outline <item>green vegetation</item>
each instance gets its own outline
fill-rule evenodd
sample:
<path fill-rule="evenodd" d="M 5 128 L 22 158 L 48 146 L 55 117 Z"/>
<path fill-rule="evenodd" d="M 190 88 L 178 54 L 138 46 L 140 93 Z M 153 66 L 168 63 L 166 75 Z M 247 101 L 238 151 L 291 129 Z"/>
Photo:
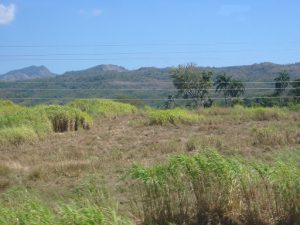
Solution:
<path fill-rule="evenodd" d="M 47 106 L 25 107 L 21 107 L 11 103 L 7 102 L 6 104 L 2 104 L 1 111 L 5 112 L 0 118 L 0 143 L 8 143 L 19 144 L 25 141 L 35 140 L 39 137 L 42 137 L 52 132 L 52 131 L 56 132 L 75 131 L 81 127 L 87 130 L 92 124 L 92 118 L 87 114 L 77 109 L 65 106 Z"/>
<path fill-rule="evenodd" d="M 215 81 L 216 91 L 218 93 L 223 93 L 225 102 L 225 105 L 228 105 L 228 102 L 232 103 L 231 98 L 236 98 L 242 96 L 245 92 L 245 88 L 243 83 L 239 80 L 234 79 L 230 76 L 228 76 L 224 73 L 225 74 L 219 75 L 217 76 Z M 229 98 L 229 102 L 228 101 Z"/>
<path fill-rule="evenodd" d="M 131 171 L 132 176 L 135 181 L 138 194 L 136 202 L 140 204 L 138 208 L 142 209 L 145 224 L 240 224 L 246 225 L 261 224 L 298 224 L 300 217 L 300 213 L 299 209 L 300 205 L 299 197 L 300 191 L 300 169 L 296 164 L 279 162 L 272 165 L 256 162 L 246 162 L 239 158 L 231 158 L 222 156 L 214 151 L 208 151 L 194 156 L 183 155 L 172 157 L 167 163 L 150 168 L 135 165 Z"/>
<path fill-rule="evenodd" d="M 86 112 L 94 117 L 100 116 L 111 117 L 117 116 L 128 115 L 133 113 L 137 111 L 137 108 L 134 106 L 129 104 L 112 101 L 108 100 L 94 99 L 90 99 L 86 100 L 75 100 L 71 102 L 68 104 L 70 107 L 77 108 L 83 111 L 84 112 Z"/>
<path fill-rule="evenodd" d="M 98 66 L 85 70 L 68 72 L 62 75 L 49 78 L 40 78 L 33 81 L 37 83 L 25 82 L 10 82 L 0 81 L 1 95 L 4 98 L 20 98 L 15 102 L 27 105 L 32 105 L 44 103 L 51 104 L 66 103 L 68 99 L 91 98 L 104 98 L 121 99 L 122 103 L 126 99 L 137 99 L 136 104 L 150 104 L 157 107 L 163 106 L 164 100 L 146 101 L 138 101 L 140 99 L 166 99 L 169 95 L 177 98 L 176 91 L 169 89 L 174 89 L 173 81 L 171 77 L 172 73 L 169 68 L 142 68 L 135 70 L 128 70 L 116 67 L 112 70 L 105 70 L 103 66 Z M 208 68 L 198 67 L 201 76 L 201 71 L 209 71 L 213 72 L 212 81 L 220 74 L 225 73 L 235 79 L 239 79 L 243 82 L 255 81 L 259 82 L 272 81 L 276 78 L 277 74 L 281 73 L 285 70 L 289 72 L 290 82 L 299 79 L 300 68 L 300 64 L 281 65 L 270 63 L 263 63 L 246 66 L 241 66 L 217 68 L 212 67 Z M 286 91 L 289 98 L 282 97 L 281 104 L 279 99 L 248 99 L 242 102 L 247 106 L 251 105 L 262 106 L 285 105 L 286 102 L 299 101 L 299 97 L 292 96 L 299 96 L 299 88 L 295 90 Z M 265 83 L 259 84 L 245 84 L 245 97 L 274 97 L 275 87 L 271 84 Z M 215 93 L 211 89 L 210 98 L 223 97 L 223 93 Z M 265 90 L 255 90 L 247 91 L 248 88 L 268 88 Z M 215 104 L 223 104 L 223 99 L 219 101 L 215 100 Z M 178 105 L 184 105 L 189 101 L 180 101 Z M 190 84 L 186 87 L 195 87 L 196 84 Z M 297 83 L 292 83 L 293 87 Z M 196 79 L 200 80 L 200 77 Z M 157 89 L 157 91 L 151 91 Z"/>
<path fill-rule="evenodd" d="M 22 143 L 22 142 L 35 140 L 38 138 L 37 134 L 32 128 L 26 127 L 13 127 L 9 128 L 6 128 L 0 129 L 0 144 L 9 143 L 11 143 L 17 145 Z"/>
<path fill-rule="evenodd" d="M 278 77 L 277 77 L 273 80 L 276 82 L 275 85 L 275 90 L 274 94 L 275 96 L 279 96 L 283 94 L 286 90 L 286 89 L 289 85 L 290 79 L 290 77 L 287 71 L 285 70 L 281 72 L 280 72 Z"/>
<path fill-rule="evenodd" d="M 171 124 L 186 123 L 191 124 L 200 121 L 204 119 L 204 116 L 198 115 L 197 114 L 190 111 L 178 108 L 174 109 L 162 110 L 151 110 L 149 113 L 150 125 L 165 125 L 170 123 Z"/>
<path fill-rule="evenodd" d="M 86 199 L 78 199 L 69 203 L 59 203 L 54 210 L 44 203 L 38 196 L 31 193 L 24 189 L 16 189 L 18 190 L 13 190 L 5 194 L 0 201 L 0 224 L 15 225 L 19 225 L 23 224 L 30 225 L 128 225 L 132 224 L 126 219 L 118 215 L 117 210 L 106 206 L 97 204 L 93 201 Z M 96 198 L 99 196 L 93 196 Z"/>
<path fill-rule="evenodd" d="M 284 145 L 293 144 L 298 142 L 300 137 L 300 133 L 298 127 L 297 129 L 293 129 L 289 128 L 284 130 L 279 128 L 280 127 L 272 126 L 268 126 L 270 127 L 258 128 L 254 128 L 253 131 L 253 135 L 254 139 L 253 144 L 256 145 L 269 145 L 267 146 Z"/>
<path fill-rule="evenodd" d="M 286 109 L 273 107 L 273 108 L 256 107 L 252 107 L 248 108 L 240 106 L 235 106 L 235 108 L 231 111 L 235 114 L 235 119 L 242 120 L 249 120 L 262 121 L 275 120 L 279 120 L 284 118 L 288 116 L 288 112 Z"/>
<path fill-rule="evenodd" d="M 45 111 L 37 107 L 32 107 L 34 108 L 25 108 L 21 110 L 14 113 L 8 114 L 0 117 L 0 129 L 6 128 L 17 127 L 28 127 L 33 129 L 38 135 L 42 135 L 48 133 L 52 130 L 51 128 L 51 124 Z"/>
<path fill-rule="evenodd" d="M 13 103 L 14 102 L 2 100 L 0 98 L 0 116 L 3 115 L 15 112 L 21 110 L 23 107 L 20 106 Z"/>
<path fill-rule="evenodd" d="M 92 118 L 86 113 L 78 109 L 66 106 L 60 106 L 53 105 L 49 106 L 42 106 L 39 108 L 45 110 L 46 113 L 48 117 L 52 124 L 53 129 L 55 132 L 76 131 L 80 128 L 89 129 L 92 124 Z"/>
<path fill-rule="evenodd" d="M 180 65 L 176 68 L 171 71 L 172 75 L 170 76 L 172 77 L 174 86 L 179 90 L 177 95 L 186 99 L 191 99 L 193 107 L 206 106 L 206 105 L 210 106 L 212 102 L 211 102 L 209 93 L 210 93 L 209 89 L 211 88 L 213 84 L 211 79 L 214 74 L 210 71 L 202 70 L 193 64 L 189 64 L 185 65 Z"/>

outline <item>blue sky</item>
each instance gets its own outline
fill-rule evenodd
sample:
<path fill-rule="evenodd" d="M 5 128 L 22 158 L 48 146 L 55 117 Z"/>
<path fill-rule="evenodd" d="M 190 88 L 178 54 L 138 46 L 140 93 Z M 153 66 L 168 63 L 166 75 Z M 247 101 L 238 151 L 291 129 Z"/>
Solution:
<path fill-rule="evenodd" d="M 224 66 L 250 64 L 269 61 L 277 63 L 292 63 L 300 61 L 300 1 L 294 0 L 218 0 L 102 0 L 74 0 L 70 1 L 46 0 L 0 0 L 0 74 L 10 70 L 32 65 L 44 65 L 54 72 L 61 73 L 68 70 L 75 70 L 87 68 L 95 65 L 108 63 L 121 65 L 131 69 L 146 66 L 166 67 L 191 62 L 204 66 Z"/>

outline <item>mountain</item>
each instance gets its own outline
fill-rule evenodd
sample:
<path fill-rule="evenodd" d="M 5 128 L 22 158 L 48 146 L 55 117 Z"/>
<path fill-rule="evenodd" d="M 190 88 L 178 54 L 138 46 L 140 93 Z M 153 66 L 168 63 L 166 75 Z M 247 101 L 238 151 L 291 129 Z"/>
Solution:
<path fill-rule="evenodd" d="M 80 76 L 88 74 L 93 74 L 95 75 L 107 72 L 113 72 L 117 73 L 121 72 L 125 72 L 128 70 L 123 67 L 111 64 L 104 64 L 83 70 L 77 71 L 69 71 L 63 74 L 65 76 Z"/>
<path fill-rule="evenodd" d="M 25 82 L 19 83 L 15 82 L 7 83 L 0 82 L 0 93 L 2 98 L 10 98 L 20 103 L 26 104 L 47 103 L 59 103 L 68 101 L 74 98 L 101 98 L 124 99 L 131 99 L 135 98 L 154 105 L 161 104 L 165 101 L 156 99 L 165 99 L 169 95 L 175 95 L 177 91 L 172 83 L 171 77 L 170 68 L 143 67 L 135 70 L 128 70 L 122 67 L 114 65 L 100 65 L 88 69 L 77 71 L 70 71 L 58 76 L 34 79 L 34 82 Z M 286 70 L 290 73 L 291 80 L 300 79 L 300 63 L 283 65 L 271 63 L 262 63 L 253 65 L 222 67 L 200 67 L 203 69 L 213 71 L 214 76 L 225 72 L 225 73 L 243 81 L 273 81 L 280 71 Z M 246 88 L 253 88 L 246 91 L 246 96 L 259 96 L 263 94 L 269 94 L 273 92 L 273 84 L 263 84 L 258 83 L 250 84 L 246 83 Z M 267 88 L 270 90 L 257 90 L 257 88 Z M 212 90 L 212 96 L 217 95 Z"/>
<path fill-rule="evenodd" d="M 214 72 L 214 74 L 225 73 L 234 77 L 235 78 L 240 79 L 244 81 L 271 81 L 277 76 L 280 71 L 286 70 L 289 74 L 292 80 L 293 79 L 300 78 L 300 63 L 281 65 L 268 62 L 264 62 L 266 63 L 261 63 L 257 64 L 241 66 L 221 67 L 220 68 L 210 67 L 204 67 L 202 68 L 210 70 Z"/>
<path fill-rule="evenodd" d="M 31 66 L 29 67 L 11 71 L 3 75 L 0 75 L 0 80 L 5 81 L 21 81 L 39 78 L 53 77 L 57 75 L 49 71 L 49 69 L 44 66 Z"/>

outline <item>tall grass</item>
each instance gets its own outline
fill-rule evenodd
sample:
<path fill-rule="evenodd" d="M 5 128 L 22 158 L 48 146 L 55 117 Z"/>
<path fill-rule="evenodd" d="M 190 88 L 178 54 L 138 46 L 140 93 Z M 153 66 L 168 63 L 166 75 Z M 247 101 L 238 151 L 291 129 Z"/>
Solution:
<path fill-rule="evenodd" d="M 255 128 L 252 130 L 253 144 L 256 145 L 276 146 L 277 145 L 288 145 L 300 143 L 300 130 L 297 128 L 293 128 L 289 127 L 284 129 L 279 127 L 273 126 L 266 126 L 268 127 L 259 128 Z"/>
<path fill-rule="evenodd" d="M 10 128 L 5 128 L 0 130 L 0 144 L 4 144 L 8 143 L 16 145 L 20 144 L 23 142 L 28 141 L 32 141 L 37 139 L 38 137 L 36 133 L 32 128 L 26 127 L 14 127 Z"/>
<path fill-rule="evenodd" d="M 138 193 L 136 199 L 138 207 L 142 209 L 142 213 L 144 218 L 144 224 L 212 224 L 250 225 L 257 224 L 268 225 L 291 224 L 296 225 L 300 220 L 300 170 L 297 165 L 287 164 L 278 162 L 273 165 L 268 165 L 261 163 L 248 163 L 238 158 L 231 158 L 225 157 L 213 151 L 207 151 L 204 153 L 193 156 L 183 155 L 173 157 L 165 164 L 149 168 L 135 165 L 131 171 L 132 176 L 135 182 L 135 186 Z"/>
<path fill-rule="evenodd" d="M 204 116 L 199 115 L 191 111 L 186 110 L 177 108 L 176 109 L 160 110 L 150 110 L 148 113 L 149 119 L 150 121 L 150 125 L 160 125 L 173 124 L 184 123 L 191 124 L 197 122 L 204 119 Z"/>
<path fill-rule="evenodd" d="M 13 102 L 9 101 L 5 101 L 0 99 L 0 116 L 3 115 L 4 115 L 8 114 L 13 113 L 22 109 L 24 107 L 14 104 Z"/>
<path fill-rule="evenodd" d="M 279 108 L 275 107 L 271 108 L 257 107 L 247 108 L 240 106 L 235 106 L 233 111 L 236 118 L 240 120 L 248 120 L 263 121 L 278 120 L 282 119 L 287 118 L 288 114 L 287 110 L 283 108 Z"/>
<path fill-rule="evenodd" d="M 92 118 L 86 113 L 78 109 L 66 106 L 50 105 L 52 106 L 41 106 L 40 109 L 45 110 L 49 120 L 51 121 L 53 129 L 55 132 L 76 131 L 80 128 L 89 129 L 92 124 Z"/>
<path fill-rule="evenodd" d="M 88 114 L 83 112 L 78 109 L 66 106 L 54 106 L 56 105 L 48 106 L 24 107 L 20 108 L 9 103 L 7 104 L 17 108 L 19 110 L 6 111 L 0 117 L 0 143 L 6 143 L 19 144 L 27 140 L 32 140 L 38 137 L 42 137 L 52 132 L 56 132 L 75 131 L 82 127 L 82 128 L 87 129 L 92 125 L 92 118 Z"/>
<path fill-rule="evenodd" d="M 25 108 L 21 110 L 14 113 L 8 114 L 0 117 L 0 129 L 7 128 L 23 127 L 32 128 L 38 135 L 42 135 L 48 133 L 52 130 L 50 121 L 49 121 L 47 113 L 43 110 L 42 110 L 35 107 L 33 108 Z"/>
<path fill-rule="evenodd" d="M 134 106 L 129 104 L 112 101 L 108 100 L 94 99 L 90 99 L 86 100 L 75 100 L 69 103 L 68 105 L 75 108 L 82 110 L 84 112 L 86 112 L 94 117 L 101 116 L 110 117 L 128 115 L 133 113 L 137 111 L 137 108 Z"/>
<path fill-rule="evenodd" d="M 214 107 L 203 109 L 198 110 L 199 115 L 212 116 L 220 116 L 224 119 L 226 119 L 230 118 L 239 121 L 266 121 L 279 120 L 288 118 L 289 111 L 285 108 L 281 108 L 275 107 L 271 108 L 257 107 L 245 107 L 238 105 L 237 105 L 232 108 L 218 107 Z"/>
<path fill-rule="evenodd" d="M 0 201 L 0 224 L 3 225 L 133 225 L 128 219 L 121 217 L 116 209 L 108 207 L 105 205 L 99 205 L 89 201 L 90 200 L 73 201 L 69 203 L 59 203 L 54 206 L 54 208 L 47 205 L 35 194 L 33 194 L 23 188 L 18 190 L 13 190 L 3 195 Z"/>

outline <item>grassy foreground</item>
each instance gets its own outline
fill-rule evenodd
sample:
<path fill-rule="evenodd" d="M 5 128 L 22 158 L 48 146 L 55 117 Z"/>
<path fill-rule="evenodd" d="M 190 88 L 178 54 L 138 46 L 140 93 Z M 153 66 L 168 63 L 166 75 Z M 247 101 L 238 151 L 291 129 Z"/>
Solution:
<path fill-rule="evenodd" d="M 217 107 L 195 110 L 176 109 L 172 110 L 142 109 L 126 104 L 93 99 L 92 101 L 77 100 L 65 106 L 48 106 L 22 107 L 9 102 L 0 101 L 0 224 L 59 225 L 65 224 L 80 225 L 118 225 L 136 224 L 155 225 L 183 224 L 190 225 L 200 224 L 249 225 L 298 225 L 300 220 L 300 113 L 297 107 L 289 108 L 221 108 Z"/>

